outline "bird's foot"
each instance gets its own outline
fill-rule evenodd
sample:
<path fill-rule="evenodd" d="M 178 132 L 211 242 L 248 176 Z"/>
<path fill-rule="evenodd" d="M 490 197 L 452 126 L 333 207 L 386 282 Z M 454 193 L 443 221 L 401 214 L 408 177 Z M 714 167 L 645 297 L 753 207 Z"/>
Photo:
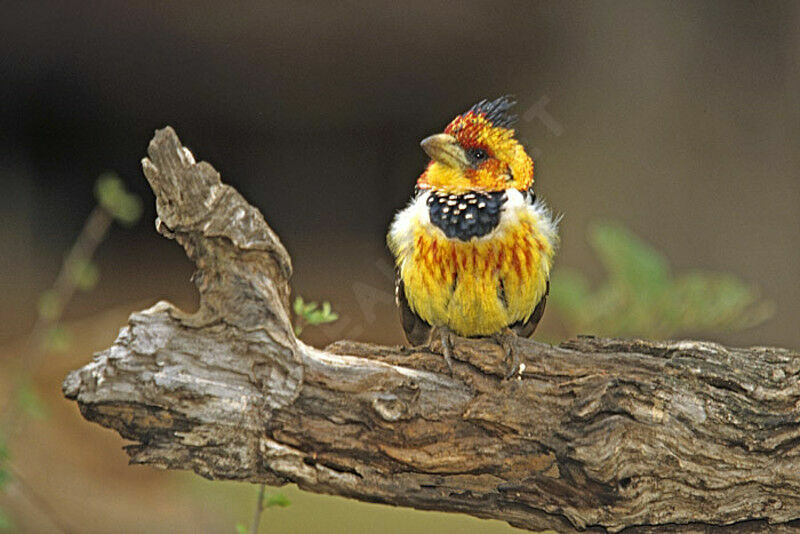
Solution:
<path fill-rule="evenodd" d="M 504 380 L 508 380 L 512 378 L 516 375 L 521 378 L 521 375 L 524 369 L 524 365 L 521 361 L 516 344 L 518 337 L 514 332 L 507 329 L 492 336 L 495 341 L 502 347 L 505 353 L 505 359 L 507 366 L 507 371 L 504 376 Z"/>
<path fill-rule="evenodd" d="M 453 352 L 452 333 L 447 327 L 442 327 L 440 330 L 440 335 L 442 346 L 442 354 L 444 358 L 451 376 L 454 376 L 453 363 Z"/>

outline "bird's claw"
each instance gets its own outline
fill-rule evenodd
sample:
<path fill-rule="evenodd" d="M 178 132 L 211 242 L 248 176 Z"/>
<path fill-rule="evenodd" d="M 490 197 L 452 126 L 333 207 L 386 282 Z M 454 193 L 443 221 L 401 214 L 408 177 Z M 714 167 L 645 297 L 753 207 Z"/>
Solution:
<path fill-rule="evenodd" d="M 504 380 L 508 380 L 516 377 L 521 378 L 525 365 L 521 360 L 519 353 L 516 347 L 517 336 L 512 332 L 501 332 L 491 337 L 503 348 L 505 355 L 505 361 L 507 364 L 507 370 L 504 376 Z M 449 372 L 450 376 L 455 376 L 453 362 L 453 349 L 452 332 L 446 328 L 440 328 L 440 337 L 442 348 L 442 353 Z"/>
<path fill-rule="evenodd" d="M 450 376 L 454 376 L 453 361 L 453 351 L 452 340 L 450 335 L 450 331 L 446 329 L 443 329 L 440 331 L 442 347 L 442 352 L 449 371 Z"/>
<path fill-rule="evenodd" d="M 503 349 L 505 353 L 505 361 L 507 364 L 507 370 L 503 380 L 509 380 L 516 376 L 520 377 L 525 368 L 525 364 L 521 362 L 519 354 L 515 347 L 516 335 L 512 333 L 504 332 L 493 336 L 495 340 Z"/>

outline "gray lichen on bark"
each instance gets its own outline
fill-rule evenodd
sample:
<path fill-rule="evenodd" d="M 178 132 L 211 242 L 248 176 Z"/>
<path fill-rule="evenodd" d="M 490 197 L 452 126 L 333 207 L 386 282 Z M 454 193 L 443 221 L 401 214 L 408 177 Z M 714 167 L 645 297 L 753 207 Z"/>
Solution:
<path fill-rule="evenodd" d="M 525 368 L 517 379 L 503 380 L 505 365 L 501 348 L 484 340 L 456 340 L 454 375 L 449 375 L 437 348 L 388 347 L 342 340 L 321 351 L 301 343 L 293 334 L 288 303 L 291 266 L 289 255 L 257 209 L 251 206 L 206 162 L 197 163 L 170 127 L 158 131 L 143 162 L 144 173 L 157 197 L 157 231 L 181 244 L 197 267 L 194 279 L 201 296 L 198 312 L 188 314 L 163 301 L 132 316 L 114 344 L 64 380 L 64 395 L 77 401 L 83 415 L 135 442 L 126 448 L 132 462 L 172 469 L 190 469 L 208 478 L 284 484 L 291 482 L 304 489 L 370 501 L 500 519 L 526 529 L 672 531 L 795 531 L 800 509 L 800 353 L 776 348 L 738 349 L 697 341 L 659 342 L 581 337 L 555 347 L 521 339 Z"/>

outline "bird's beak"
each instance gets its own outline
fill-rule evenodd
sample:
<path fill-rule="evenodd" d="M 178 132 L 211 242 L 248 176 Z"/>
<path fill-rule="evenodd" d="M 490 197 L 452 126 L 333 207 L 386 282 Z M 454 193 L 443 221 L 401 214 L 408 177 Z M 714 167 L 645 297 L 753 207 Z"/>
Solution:
<path fill-rule="evenodd" d="M 465 152 L 452 135 L 441 133 L 426 138 L 420 143 L 421 147 L 428 155 L 433 160 L 453 168 L 468 168 L 470 164 Z"/>

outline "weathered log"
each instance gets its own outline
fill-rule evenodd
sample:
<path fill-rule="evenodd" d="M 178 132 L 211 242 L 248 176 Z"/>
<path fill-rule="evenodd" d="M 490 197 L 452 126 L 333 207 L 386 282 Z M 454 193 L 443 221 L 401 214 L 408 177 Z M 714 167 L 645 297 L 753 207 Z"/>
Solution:
<path fill-rule="evenodd" d="M 294 337 L 288 304 L 291 261 L 285 249 L 259 213 L 206 162 L 197 163 L 170 127 L 157 132 L 143 161 L 144 172 L 157 198 L 157 231 L 179 242 L 198 267 L 194 279 L 201 295 L 199 311 L 189 315 L 164 302 L 134 314 L 113 345 L 64 380 L 64 395 L 77 401 L 84 418 L 113 429 L 136 443 L 126 447 L 132 463 L 191 470 L 205 477 L 281 485 L 292 482 L 302 489 L 368 501 L 496 518 L 526 529 L 673 531 L 794 531 L 800 514 L 800 353 L 774 348 L 735 349 L 697 341 L 659 342 L 581 337 L 555 347 L 527 340 L 518 342 L 525 366 L 517 377 L 506 381 L 502 350 L 490 341 L 457 339 L 453 376 L 433 348 L 388 347 L 341 340 L 322 351 L 305 345 Z"/>

